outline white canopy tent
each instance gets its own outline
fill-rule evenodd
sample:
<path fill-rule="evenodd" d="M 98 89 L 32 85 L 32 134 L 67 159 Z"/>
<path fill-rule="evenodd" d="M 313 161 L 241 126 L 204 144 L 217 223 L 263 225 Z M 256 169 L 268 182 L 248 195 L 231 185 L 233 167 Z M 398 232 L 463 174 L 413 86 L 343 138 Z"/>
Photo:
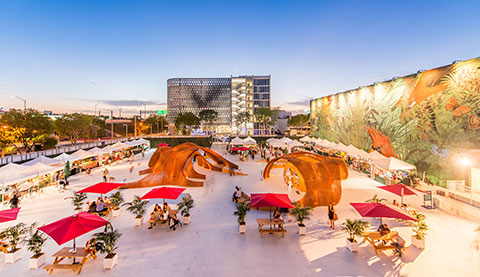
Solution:
<path fill-rule="evenodd" d="M 274 138 L 270 138 L 265 141 L 269 143 L 271 142 L 276 141 L 278 141 L 278 139 Z"/>
<path fill-rule="evenodd" d="M 95 147 L 87 151 L 88 152 L 95 155 L 95 156 L 102 155 L 110 152 L 103 149 L 96 147 Z"/>
<path fill-rule="evenodd" d="M 382 159 L 387 158 L 379 152 L 375 150 L 367 154 L 368 158 L 372 160 L 378 159 Z"/>
<path fill-rule="evenodd" d="M 80 149 L 70 155 L 73 156 L 77 158 L 82 159 L 91 157 L 95 156 L 95 155 L 86 151 L 82 149 Z"/>
<path fill-rule="evenodd" d="M 282 137 L 284 138 L 279 139 L 279 141 L 285 143 L 286 144 L 292 141 L 291 139 L 287 137 Z"/>
<path fill-rule="evenodd" d="M 54 158 L 53 159 L 59 162 L 64 162 L 68 161 L 72 162 L 77 160 L 81 158 L 74 156 L 64 153 L 63 153 Z"/>
<path fill-rule="evenodd" d="M 280 140 L 275 140 L 277 141 L 273 141 L 269 143 L 272 147 L 277 148 L 283 148 L 288 147 L 286 146 L 288 145 Z"/>
<path fill-rule="evenodd" d="M 345 154 L 348 150 L 347 146 L 340 142 L 338 143 L 334 146 L 333 147 L 335 150 L 345 152 Z"/>
<path fill-rule="evenodd" d="M 315 142 L 315 138 L 312 138 L 307 135 L 308 136 L 305 136 L 299 139 L 300 142 L 308 143 L 313 142 Z"/>
<path fill-rule="evenodd" d="M 244 144 L 247 145 L 255 145 L 257 144 L 256 140 L 252 138 L 249 135 L 247 138 L 243 139 Z"/>
<path fill-rule="evenodd" d="M 150 148 L 150 141 L 143 138 L 136 139 L 138 140 L 136 141 L 140 144 L 137 145 L 142 145 L 146 144 L 148 148 L 149 146 Z"/>
<path fill-rule="evenodd" d="M 130 141 L 124 142 L 126 144 L 130 146 L 130 147 L 134 147 L 142 144 L 144 144 L 138 140 L 134 140 Z"/>
<path fill-rule="evenodd" d="M 391 171 L 400 170 L 407 171 L 411 170 L 415 170 L 416 168 L 415 166 L 408 163 L 400 160 L 393 157 L 387 157 L 389 158 L 376 159 L 372 160 L 372 163 L 381 168 Z"/>
<path fill-rule="evenodd" d="M 6 185 L 14 183 L 18 180 L 20 181 L 22 180 L 26 180 L 24 173 L 27 169 L 29 167 L 22 165 L 21 165 L 14 163 L 8 163 L 8 164 L 0 168 L 0 183 L 4 185 Z"/>
<path fill-rule="evenodd" d="M 44 156 L 40 156 L 38 157 L 33 159 L 27 162 L 23 163 L 24 166 L 30 166 L 40 163 L 47 165 L 59 164 L 60 162 L 52 158 L 51 158 Z"/>
<path fill-rule="evenodd" d="M 287 145 L 289 148 L 296 147 L 304 147 L 304 144 L 296 140 L 292 140 L 291 142 L 287 143 Z"/>
<path fill-rule="evenodd" d="M 115 151 L 119 151 L 125 149 L 132 147 L 131 146 L 127 144 L 120 142 L 118 142 L 116 143 L 112 145 L 111 144 L 111 149 Z"/>
<path fill-rule="evenodd" d="M 230 143 L 230 145 L 244 145 L 244 141 L 240 138 L 239 137 L 235 137 Z"/>

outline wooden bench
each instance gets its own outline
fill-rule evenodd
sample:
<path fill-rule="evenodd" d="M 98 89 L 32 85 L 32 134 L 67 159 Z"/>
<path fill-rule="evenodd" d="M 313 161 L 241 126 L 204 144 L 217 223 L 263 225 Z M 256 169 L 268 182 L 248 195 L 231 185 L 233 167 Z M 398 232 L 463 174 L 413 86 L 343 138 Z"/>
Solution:
<path fill-rule="evenodd" d="M 156 226 L 156 223 L 163 224 L 167 223 L 168 221 L 168 217 L 164 219 L 161 219 L 155 220 L 151 223 L 153 223 L 152 226 Z M 179 210 L 170 210 L 169 215 L 170 216 L 177 215 L 178 211 Z"/>
<path fill-rule="evenodd" d="M 83 264 L 49 264 L 44 267 L 44 269 L 51 274 L 52 274 L 55 269 L 62 269 L 60 270 L 68 269 L 66 270 L 70 269 L 77 273 L 77 275 L 80 274 Z"/>
<path fill-rule="evenodd" d="M 7 253 L 9 252 L 8 248 L 11 246 L 9 245 L 4 246 L 3 244 L 0 244 L 0 251 L 6 253 Z"/>
<path fill-rule="evenodd" d="M 280 229 L 277 228 L 273 229 L 259 229 L 260 236 L 263 238 L 263 233 L 282 233 L 282 237 L 284 237 L 284 236 L 287 231 L 284 229 Z"/>
<path fill-rule="evenodd" d="M 365 239 L 361 243 L 368 241 L 373 247 L 375 251 L 375 253 L 377 256 L 379 251 L 392 250 L 396 250 L 397 246 L 390 244 L 395 242 L 395 236 L 399 234 L 397 233 L 399 232 L 393 231 L 389 233 L 381 236 L 380 232 L 366 232 L 362 235 Z M 383 244 L 379 243 L 375 243 L 375 241 L 381 241 L 385 243 Z M 401 250 L 403 254 L 406 248 L 407 247 L 404 247 Z"/>
<path fill-rule="evenodd" d="M 286 223 L 282 220 L 278 221 L 274 221 L 273 219 L 257 219 L 258 229 L 259 232 L 261 237 L 263 238 L 263 233 L 281 233 L 283 238 L 284 237 L 286 232 L 288 232 L 282 226 Z M 265 225 L 270 227 L 267 229 L 263 229 L 263 225 L 264 227 Z M 280 227 L 275 228 L 276 225 L 279 225 Z M 272 229 L 271 226 L 275 226 Z"/>

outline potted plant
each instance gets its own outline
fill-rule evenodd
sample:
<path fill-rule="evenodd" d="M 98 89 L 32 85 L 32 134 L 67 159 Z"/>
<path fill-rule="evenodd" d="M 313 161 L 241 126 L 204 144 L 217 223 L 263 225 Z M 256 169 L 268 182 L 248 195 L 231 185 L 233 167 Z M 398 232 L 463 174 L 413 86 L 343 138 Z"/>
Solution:
<path fill-rule="evenodd" d="M 291 210 L 291 214 L 295 217 L 298 223 L 299 231 L 299 236 L 306 235 L 306 228 L 304 224 L 303 223 L 304 220 L 308 220 L 311 213 L 312 208 L 310 206 L 304 207 L 299 203 L 298 202 L 294 205 L 296 206 Z"/>
<path fill-rule="evenodd" d="M 74 195 L 70 197 L 64 198 L 67 199 L 71 199 L 72 205 L 75 207 L 75 211 L 81 210 L 85 200 L 87 199 L 87 197 L 86 193 L 74 193 Z"/>
<path fill-rule="evenodd" d="M 233 214 L 237 216 L 237 220 L 239 224 L 239 233 L 241 234 L 246 233 L 246 227 L 245 218 L 247 214 L 250 209 L 250 201 L 247 201 L 243 202 L 238 202 L 236 205 L 237 211 L 233 212 L 235 213 Z"/>
<path fill-rule="evenodd" d="M 21 258 L 20 253 L 18 246 L 23 242 L 24 237 L 27 232 L 27 229 L 24 223 L 19 223 L 19 224 L 6 228 L 0 235 L 0 239 L 6 240 L 10 248 L 8 252 L 9 253 L 5 253 L 5 264 L 10 264 L 15 262 Z"/>
<path fill-rule="evenodd" d="M 110 197 L 111 204 L 113 209 L 112 210 L 112 216 L 114 217 L 116 217 L 120 216 L 120 210 L 121 206 L 124 202 L 124 200 L 123 196 L 120 191 L 118 191 L 113 194 Z"/>
<path fill-rule="evenodd" d="M 146 210 L 146 206 L 148 202 L 140 199 L 140 196 L 136 195 L 135 197 L 134 195 L 134 201 L 125 203 L 121 206 L 127 206 L 127 210 L 136 216 L 135 218 L 134 225 L 137 226 L 141 226 L 143 223 L 143 215 L 145 214 Z"/>
<path fill-rule="evenodd" d="M 112 269 L 118 262 L 118 253 L 113 252 L 117 249 L 117 243 L 120 237 L 121 237 L 121 233 L 117 229 L 113 229 L 113 226 L 109 223 L 107 223 L 103 232 L 98 233 L 94 234 L 95 239 L 101 243 L 103 247 L 100 247 L 100 252 L 108 254 L 104 258 L 104 269 Z"/>
<path fill-rule="evenodd" d="M 42 233 L 37 230 L 32 234 L 33 230 L 30 230 L 30 236 L 29 238 L 25 240 L 27 246 L 28 251 L 32 252 L 33 254 L 29 261 L 29 269 L 37 269 L 43 265 L 44 263 L 45 265 L 46 258 L 46 254 L 42 252 L 42 247 L 48 238 Z M 31 229 L 35 229 L 34 228 L 33 224 Z"/>
<path fill-rule="evenodd" d="M 383 198 L 378 198 L 377 194 L 375 194 L 372 198 L 365 201 L 365 202 L 370 203 L 381 203 L 385 201 L 387 201 L 387 199 Z"/>
<path fill-rule="evenodd" d="M 413 230 L 415 234 L 416 235 L 412 235 L 411 241 L 413 246 L 414 246 L 419 249 L 424 249 L 425 247 L 425 239 L 426 233 L 429 229 L 426 223 L 425 222 L 426 217 L 422 214 L 416 214 L 416 216 L 417 222 L 414 223 L 414 227 Z"/>
<path fill-rule="evenodd" d="M 344 228 L 349 235 L 349 236 L 346 241 L 346 245 L 348 249 L 352 252 L 354 252 L 358 251 L 358 243 L 355 238 L 355 236 L 357 236 L 362 235 L 369 226 L 369 223 L 367 222 L 355 219 L 356 220 L 347 219 L 345 223 L 344 224 Z"/>
<path fill-rule="evenodd" d="M 189 224 L 190 222 L 190 208 L 191 210 L 194 206 L 194 201 L 190 194 L 187 194 L 183 199 L 177 206 L 177 207 L 180 211 L 180 212 L 183 217 L 183 224 Z"/>

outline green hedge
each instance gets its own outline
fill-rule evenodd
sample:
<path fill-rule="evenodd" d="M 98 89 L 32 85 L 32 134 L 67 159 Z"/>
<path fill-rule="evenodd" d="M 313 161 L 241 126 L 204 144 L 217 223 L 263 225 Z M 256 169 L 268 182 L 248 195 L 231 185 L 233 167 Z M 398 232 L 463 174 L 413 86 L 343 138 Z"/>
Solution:
<path fill-rule="evenodd" d="M 148 138 L 144 138 L 150 141 L 150 144 L 152 148 L 154 148 L 158 146 L 156 145 L 163 143 L 167 143 L 168 145 L 173 147 L 183 143 L 190 142 L 191 142 L 203 147 L 210 147 L 212 143 L 212 138 L 209 136 L 187 136 L 189 137 L 184 136 L 180 137 L 174 136 L 176 137 L 168 137 Z"/>

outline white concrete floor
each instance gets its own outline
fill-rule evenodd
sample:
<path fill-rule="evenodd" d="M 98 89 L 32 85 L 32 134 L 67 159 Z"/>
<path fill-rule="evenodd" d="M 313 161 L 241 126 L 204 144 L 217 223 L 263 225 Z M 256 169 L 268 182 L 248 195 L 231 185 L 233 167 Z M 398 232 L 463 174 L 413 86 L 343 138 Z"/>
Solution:
<path fill-rule="evenodd" d="M 421 207 L 421 197 L 407 197 L 405 201 L 427 215 L 427 223 L 431 229 L 427 235 L 426 249 L 421 251 L 413 247 L 407 248 L 405 257 L 400 258 L 389 251 L 377 257 L 370 245 L 362 244 L 358 253 L 351 253 L 345 247 L 346 233 L 337 225 L 336 230 L 330 230 L 326 223 L 326 207 L 316 207 L 307 225 L 307 236 L 299 238 L 296 224 L 291 217 L 287 217 L 287 233 L 284 239 L 278 234 L 265 234 L 263 240 L 259 236 L 255 219 L 268 216 L 268 212 L 253 210 L 247 215 L 247 233 L 243 235 L 238 234 L 238 226 L 234 215 L 235 207 L 231 201 L 234 185 L 240 185 L 246 193 L 265 192 L 288 192 L 283 182 L 281 169 L 274 169 L 272 178 L 262 182 L 260 173 L 266 164 L 259 162 L 240 162 L 230 154 L 228 158 L 237 163 L 248 176 L 234 176 L 208 171 L 206 185 L 202 188 L 187 188 L 186 192 L 191 193 L 195 201 L 195 207 L 192 211 L 192 222 L 172 232 L 165 226 L 158 226 L 150 230 L 145 227 L 133 227 L 133 216 L 123 209 L 121 217 L 112 219 L 112 224 L 123 234 L 119 242 L 119 264 L 112 270 L 103 270 L 102 258 L 87 262 L 80 275 L 87 276 L 314 276 L 480 276 L 480 254 L 473 249 L 474 230 L 479 224 L 435 210 L 428 210 Z M 68 200 L 63 199 L 80 189 L 102 181 L 100 169 L 96 169 L 91 176 L 80 175 L 70 178 L 70 189 L 63 194 L 52 188 L 21 203 L 22 209 L 16 222 L 0 223 L 1 229 L 18 222 L 46 224 L 73 214 L 73 208 Z M 349 202 L 362 202 L 376 194 L 390 202 L 398 197 L 375 187 L 381 184 L 351 170 L 350 176 L 343 184 L 342 200 L 336 208 L 339 218 L 338 223 L 344 222 L 346 218 L 359 218 L 358 213 L 350 206 Z M 23 258 L 14 264 L 5 265 L 0 253 L 0 276 L 34 276 L 47 275 L 45 270 L 28 270 L 28 259 L 29 255 L 25 246 L 21 249 Z M 139 178 L 137 170 L 147 168 L 148 156 L 143 160 L 138 154 L 133 175 L 128 174 L 129 163 L 125 161 L 111 167 L 109 172 L 120 182 L 124 177 L 131 181 Z M 394 230 L 398 230 L 409 246 L 412 232 L 410 227 L 392 220 L 385 220 Z M 71 242 L 59 247 L 53 240 L 48 240 L 44 248 L 48 264 L 53 261 L 51 255 L 63 246 L 70 246 Z M 142 195 L 150 189 L 122 190 L 126 200 L 130 201 L 134 195 Z M 74 276 L 73 271 L 56 271 L 51 275 L 62 276 Z M 94 231 L 77 239 L 77 244 L 82 246 Z M 377 220 L 367 218 L 373 225 L 378 226 Z M 221 154 L 220 145 L 213 148 Z M 148 209 L 148 213 L 153 209 L 152 202 Z M 91 200 L 99 195 L 90 195 Z"/>

